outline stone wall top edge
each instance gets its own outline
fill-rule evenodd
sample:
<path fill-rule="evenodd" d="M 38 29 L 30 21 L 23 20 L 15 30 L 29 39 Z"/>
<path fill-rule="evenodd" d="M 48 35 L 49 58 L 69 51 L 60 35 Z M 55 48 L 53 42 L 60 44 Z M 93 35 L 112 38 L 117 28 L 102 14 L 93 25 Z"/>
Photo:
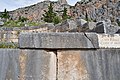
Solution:
<path fill-rule="evenodd" d="M 19 34 L 84 34 L 84 32 L 22 32 Z M 96 34 L 97 36 L 97 33 L 93 32 L 85 32 L 85 34 Z"/>
<path fill-rule="evenodd" d="M 18 48 L 18 49 L 6 48 L 0 48 L 0 51 L 17 51 L 22 50 Z"/>
<path fill-rule="evenodd" d="M 86 34 L 90 34 L 103 35 L 112 35 L 110 36 L 115 35 L 120 35 L 120 34 L 116 33 L 117 34 L 110 34 L 102 33 L 90 32 L 21 32 L 21 34 L 81 34 L 85 33 Z"/>
<path fill-rule="evenodd" d="M 26 30 L 30 30 L 35 29 L 44 28 L 41 26 L 29 26 L 25 27 L 2 27 L 1 26 L 0 31 L 13 31 Z"/>

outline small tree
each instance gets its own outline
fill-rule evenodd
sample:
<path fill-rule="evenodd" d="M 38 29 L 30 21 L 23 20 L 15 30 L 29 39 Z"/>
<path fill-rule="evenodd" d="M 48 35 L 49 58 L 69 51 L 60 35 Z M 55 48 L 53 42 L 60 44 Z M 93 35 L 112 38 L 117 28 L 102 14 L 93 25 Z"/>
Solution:
<path fill-rule="evenodd" d="M 54 24 L 57 24 L 61 22 L 62 21 L 60 17 L 58 16 L 54 17 L 54 21 L 53 19 Z"/>
<path fill-rule="evenodd" d="M 64 7 L 63 14 L 62 15 L 62 19 L 65 20 L 70 18 L 69 14 L 68 16 L 67 13 L 67 8 Z"/>
<path fill-rule="evenodd" d="M 45 22 L 49 22 L 49 23 L 53 22 L 56 15 L 57 14 L 53 11 L 53 7 L 51 2 L 49 7 L 48 5 L 48 11 L 45 10 L 45 14 L 43 14 L 43 19 Z"/>
<path fill-rule="evenodd" d="M 86 11 L 85 16 L 85 18 L 88 22 L 88 15 Z"/>
<path fill-rule="evenodd" d="M 0 17 L 5 19 L 9 19 L 10 15 L 9 17 L 9 12 L 5 9 L 3 13 L 2 13 Z"/>

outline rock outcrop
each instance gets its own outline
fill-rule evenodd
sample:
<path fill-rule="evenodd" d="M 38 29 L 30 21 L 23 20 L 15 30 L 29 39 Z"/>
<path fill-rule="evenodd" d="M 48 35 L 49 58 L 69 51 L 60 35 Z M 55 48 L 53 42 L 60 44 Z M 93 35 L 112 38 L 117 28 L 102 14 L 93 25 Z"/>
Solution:
<path fill-rule="evenodd" d="M 66 0 L 59 0 L 57 1 L 61 4 L 68 4 Z"/>
<path fill-rule="evenodd" d="M 74 11 L 75 10 L 74 14 L 75 14 L 77 18 L 78 16 L 85 19 L 87 14 L 88 17 L 90 21 L 91 20 L 99 21 L 103 19 L 108 19 L 108 17 L 111 21 L 115 21 L 116 19 L 117 17 L 118 19 L 119 13 L 119 9 L 120 5 L 117 4 L 120 4 L 120 2 L 118 0 L 116 1 L 112 1 L 104 0 L 98 1 L 99 0 L 95 1 L 94 1 L 83 3 L 80 2 L 76 3 L 75 7 L 76 8 L 71 11 Z"/>

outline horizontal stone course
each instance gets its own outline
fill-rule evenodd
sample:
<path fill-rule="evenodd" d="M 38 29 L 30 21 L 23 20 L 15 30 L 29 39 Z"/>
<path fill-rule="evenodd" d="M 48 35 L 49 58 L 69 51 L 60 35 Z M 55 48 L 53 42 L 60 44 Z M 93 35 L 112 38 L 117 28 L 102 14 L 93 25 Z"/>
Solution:
<path fill-rule="evenodd" d="M 69 49 L 67 48 L 71 49 L 75 49 L 86 48 L 98 48 L 98 41 L 96 33 L 21 33 L 19 36 L 19 47 L 22 48 L 34 48 L 49 49 Z"/>
<path fill-rule="evenodd" d="M 14 31 L 27 30 L 31 30 L 35 29 L 44 28 L 41 24 L 40 26 L 33 26 L 21 27 L 2 27 L 1 26 L 0 31 Z"/>

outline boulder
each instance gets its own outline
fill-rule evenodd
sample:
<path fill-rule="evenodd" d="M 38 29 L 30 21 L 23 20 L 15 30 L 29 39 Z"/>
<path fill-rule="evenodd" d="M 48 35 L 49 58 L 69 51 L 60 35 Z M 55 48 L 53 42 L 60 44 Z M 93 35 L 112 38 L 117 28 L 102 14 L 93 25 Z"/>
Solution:
<path fill-rule="evenodd" d="M 117 29 L 119 30 L 115 33 L 119 34 L 120 33 L 120 29 Z"/>
<path fill-rule="evenodd" d="M 119 27 L 114 25 L 109 25 L 111 26 L 107 26 L 106 29 L 106 33 L 109 34 L 115 34 L 119 29 Z"/>
<path fill-rule="evenodd" d="M 80 19 L 81 23 L 81 27 L 82 26 L 87 23 L 87 21 L 83 19 Z"/>
<path fill-rule="evenodd" d="M 76 19 L 77 26 L 82 26 L 87 23 L 87 21 L 83 19 Z"/>
<path fill-rule="evenodd" d="M 101 21 L 97 23 L 95 28 L 92 30 L 98 33 L 101 33 L 112 34 L 116 33 L 118 31 L 119 27 L 116 25 L 111 24 L 111 21 L 109 20 L 103 20 L 105 21 Z"/>
<path fill-rule="evenodd" d="M 96 26 L 96 22 L 89 22 L 88 25 L 90 30 L 94 29 Z"/>
<path fill-rule="evenodd" d="M 104 22 L 98 22 L 97 24 L 96 22 L 96 27 L 92 30 L 98 33 L 104 33 L 104 26 L 105 28 Z"/>
<path fill-rule="evenodd" d="M 70 32 L 79 32 L 78 28 L 76 28 L 69 31 Z"/>
<path fill-rule="evenodd" d="M 55 27 L 53 23 L 47 23 L 43 24 L 39 27 L 47 27 L 48 30 L 54 29 Z"/>
<path fill-rule="evenodd" d="M 67 23 L 66 25 L 64 21 L 63 23 L 58 23 L 60 24 L 55 25 L 55 27 L 53 31 L 54 32 L 65 32 L 69 30 L 69 25 Z"/>
<path fill-rule="evenodd" d="M 76 21 L 79 33 L 80 32 L 84 32 L 89 31 L 89 25 L 87 21 L 83 19 L 77 19 Z"/>
<path fill-rule="evenodd" d="M 73 20 L 67 20 L 67 24 L 69 24 L 69 30 L 71 30 L 77 28 L 77 25 L 75 21 Z"/>
<path fill-rule="evenodd" d="M 4 24 L 4 22 L 2 21 L 0 21 L 0 26 L 3 26 Z"/>
<path fill-rule="evenodd" d="M 63 22 L 56 25 L 54 31 L 57 32 L 68 32 L 72 30 L 77 28 L 77 25 L 75 21 L 73 20 L 71 20 L 67 19 L 67 20 Z"/>

